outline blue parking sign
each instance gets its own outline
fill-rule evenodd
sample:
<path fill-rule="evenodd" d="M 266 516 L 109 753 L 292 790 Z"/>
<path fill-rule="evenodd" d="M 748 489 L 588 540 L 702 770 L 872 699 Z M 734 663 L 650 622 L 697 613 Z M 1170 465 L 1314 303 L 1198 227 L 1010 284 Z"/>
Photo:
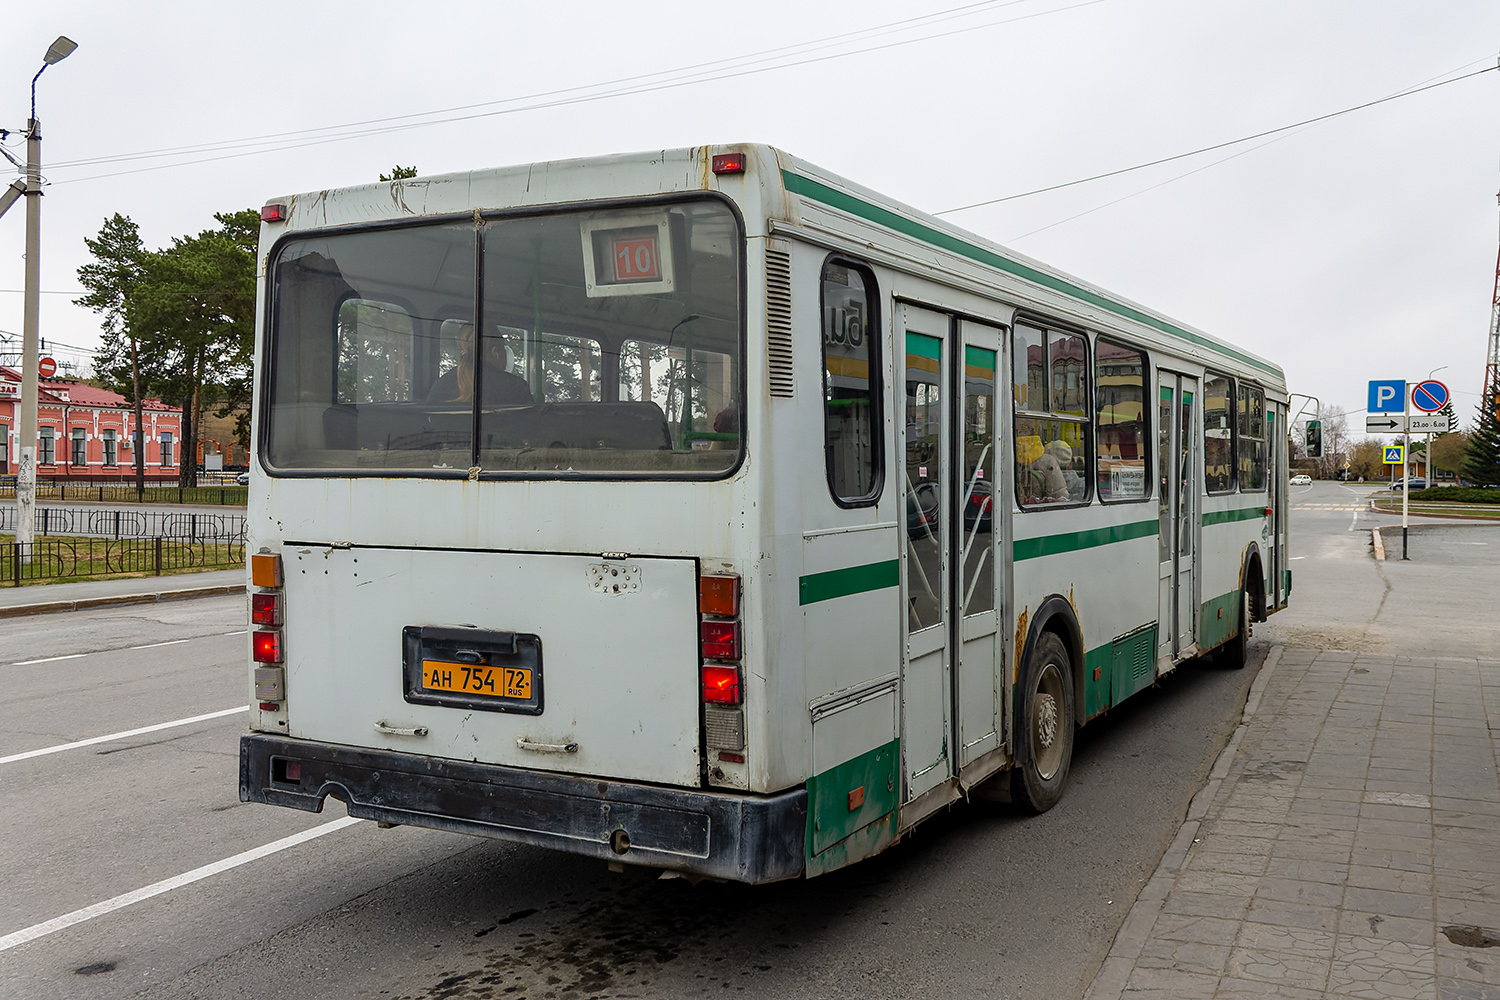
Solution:
<path fill-rule="evenodd" d="M 1406 384 L 1404 380 L 1391 380 L 1379 381 L 1371 380 L 1369 386 L 1367 413 L 1399 413 L 1405 411 L 1406 395 Z"/>

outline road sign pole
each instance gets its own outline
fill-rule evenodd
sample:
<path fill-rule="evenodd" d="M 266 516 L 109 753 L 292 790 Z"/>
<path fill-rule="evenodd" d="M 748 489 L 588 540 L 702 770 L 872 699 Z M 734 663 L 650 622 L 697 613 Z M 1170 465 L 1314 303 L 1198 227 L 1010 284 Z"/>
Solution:
<path fill-rule="evenodd" d="M 1405 398 L 1404 418 L 1409 427 L 1403 430 L 1403 447 L 1402 458 L 1403 462 L 1402 493 L 1402 561 L 1408 561 L 1408 531 L 1409 521 L 1408 516 L 1411 473 L 1410 450 L 1410 434 L 1409 429 L 1411 392 L 1407 392 Z"/>

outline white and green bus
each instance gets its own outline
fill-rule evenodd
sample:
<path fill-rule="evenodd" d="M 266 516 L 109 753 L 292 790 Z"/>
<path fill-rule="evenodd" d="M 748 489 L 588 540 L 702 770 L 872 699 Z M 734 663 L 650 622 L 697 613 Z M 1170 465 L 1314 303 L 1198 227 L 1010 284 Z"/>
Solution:
<path fill-rule="evenodd" d="M 534 164 L 310 193 L 263 208 L 250 535 L 252 598 L 250 731 L 241 741 L 241 799 L 317 811 L 331 794 L 354 816 L 524 842 L 623 863 L 751 883 L 816 875 L 875 854 L 978 785 L 1041 812 L 1062 795 L 1077 729 L 1197 656 L 1242 665 L 1251 624 L 1286 605 L 1286 386 L 1281 369 L 1261 358 L 765 146 L 743 144 Z"/>

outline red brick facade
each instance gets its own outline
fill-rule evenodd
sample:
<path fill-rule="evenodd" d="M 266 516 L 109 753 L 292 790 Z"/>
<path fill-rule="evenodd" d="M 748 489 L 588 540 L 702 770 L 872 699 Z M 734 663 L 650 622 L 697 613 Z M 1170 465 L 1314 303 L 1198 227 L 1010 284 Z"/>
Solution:
<path fill-rule="evenodd" d="M 90 478 L 116 480 L 134 476 L 134 412 L 123 395 L 74 380 L 54 379 L 41 381 L 38 409 L 37 475 L 43 478 Z M 153 479 L 176 479 L 181 461 L 181 411 L 158 400 L 146 400 L 143 408 L 146 477 Z M 16 417 L 19 406 L 20 372 L 0 365 L 0 474 L 15 473 L 20 447 Z"/>

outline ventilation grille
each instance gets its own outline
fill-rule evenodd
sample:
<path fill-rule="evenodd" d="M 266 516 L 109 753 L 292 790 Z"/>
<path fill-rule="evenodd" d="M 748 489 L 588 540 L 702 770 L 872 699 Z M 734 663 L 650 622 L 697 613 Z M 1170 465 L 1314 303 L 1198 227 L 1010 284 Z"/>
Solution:
<path fill-rule="evenodd" d="M 794 393 L 790 256 L 788 252 L 768 248 L 766 252 L 766 298 L 768 377 L 770 394 L 774 397 L 792 397 Z"/>

